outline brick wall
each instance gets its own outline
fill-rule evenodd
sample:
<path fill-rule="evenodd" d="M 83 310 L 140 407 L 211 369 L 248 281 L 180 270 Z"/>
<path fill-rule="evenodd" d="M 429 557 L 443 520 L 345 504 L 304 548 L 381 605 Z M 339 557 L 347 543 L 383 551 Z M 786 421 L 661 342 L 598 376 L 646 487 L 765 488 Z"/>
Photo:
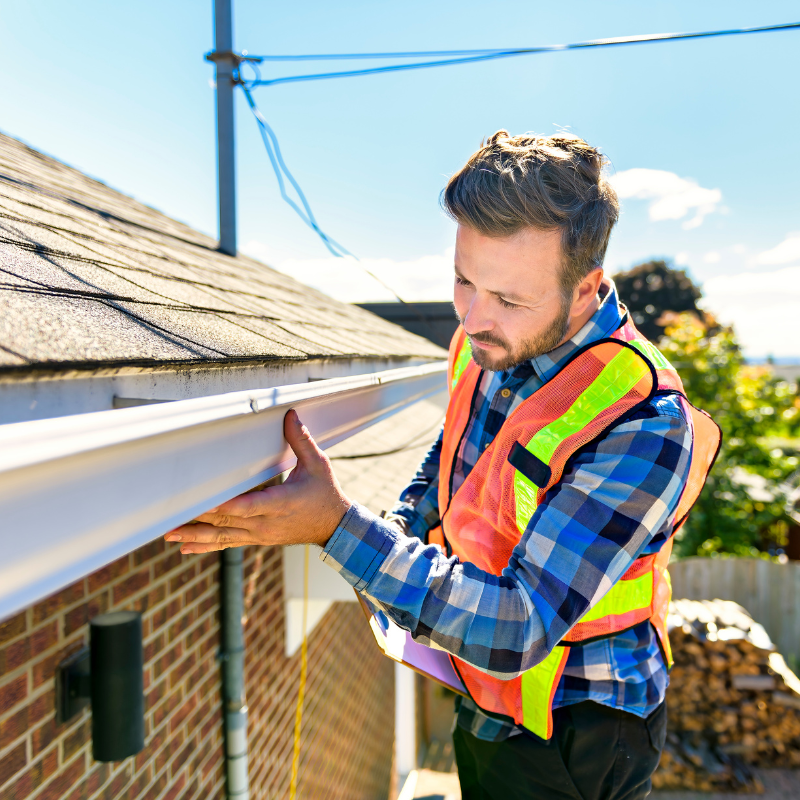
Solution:
<path fill-rule="evenodd" d="M 222 734 L 215 653 L 218 646 L 218 559 L 215 555 L 184 561 L 176 549 L 156 540 L 0 624 L 0 796 L 2 800 L 103 798 L 126 800 L 137 798 L 215 797 L 221 794 L 223 779 L 221 756 Z M 129 608 L 142 612 L 145 653 L 146 747 L 139 755 L 113 765 L 94 762 L 91 755 L 91 722 L 88 708 L 60 726 L 55 723 L 54 667 L 65 657 L 88 643 L 88 620 L 100 612 Z"/>
<path fill-rule="evenodd" d="M 118 800 L 225 797 L 218 663 L 218 555 L 185 558 L 158 539 L 0 624 L 0 800 L 70 800 L 102 798 Z M 311 636 L 298 794 L 302 798 L 387 798 L 393 734 L 393 673 L 391 663 L 380 655 L 355 604 L 336 604 Z M 54 671 L 60 660 L 88 643 L 88 620 L 100 612 L 131 608 L 143 612 L 145 654 L 146 749 L 121 763 L 103 764 L 92 761 L 89 710 L 85 710 L 61 726 L 55 722 Z M 247 687 L 250 710 L 251 783 L 253 800 L 287 797 L 300 655 L 285 659 L 280 551 L 272 548 L 247 549 Z"/>
<path fill-rule="evenodd" d="M 357 603 L 336 603 L 309 637 L 308 665 L 298 778 L 298 797 L 350 800 L 388 798 L 394 734 L 394 666 L 378 649 Z M 246 687 L 249 710 L 251 795 L 258 800 L 288 797 L 297 693 L 300 673 L 300 650 L 290 660 L 284 657 L 284 621 L 280 551 L 276 548 L 247 548 L 245 564 L 246 647 L 247 651 Z"/>

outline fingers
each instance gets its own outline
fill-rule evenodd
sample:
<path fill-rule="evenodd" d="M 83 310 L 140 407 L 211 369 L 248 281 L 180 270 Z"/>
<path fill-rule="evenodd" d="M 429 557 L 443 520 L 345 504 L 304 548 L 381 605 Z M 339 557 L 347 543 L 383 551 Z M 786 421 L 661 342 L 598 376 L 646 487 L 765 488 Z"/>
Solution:
<path fill-rule="evenodd" d="M 196 553 L 202 553 L 225 549 L 232 546 L 239 546 L 254 543 L 252 532 L 244 528 L 232 527 L 221 527 L 201 522 L 182 526 L 164 536 L 167 541 L 183 543 L 180 551 L 185 554 Z"/>
<path fill-rule="evenodd" d="M 197 520 L 220 526 L 235 527 L 247 527 L 243 521 L 256 516 L 279 514 L 283 511 L 286 491 L 282 485 L 276 485 L 260 490 L 248 492 L 233 498 L 202 514 L 198 515 Z"/>
<path fill-rule="evenodd" d="M 310 471 L 318 471 L 321 466 L 327 470 L 327 460 L 323 451 L 319 448 L 306 427 L 300 420 L 295 410 L 291 409 L 287 413 L 284 420 L 284 436 L 297 457 L 299 463 Z"/>

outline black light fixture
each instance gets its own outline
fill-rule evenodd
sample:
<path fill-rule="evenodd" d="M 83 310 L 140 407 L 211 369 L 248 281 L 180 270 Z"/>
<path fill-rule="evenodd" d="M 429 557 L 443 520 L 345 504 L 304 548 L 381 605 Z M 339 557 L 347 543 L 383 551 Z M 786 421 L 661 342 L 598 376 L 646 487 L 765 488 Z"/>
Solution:
<path fill-rule="evenodd" d="M 139 613 L 131 611 L 118 611 L 97 616 L 90 621 L 90 644 L 61 663 L 57 669 L 57 719 L 59 723 L 65 722 L 90 703 L 92 710 L 93 759 L 104 762 L 121 761 L 141 751 L 144 747 L 144 709 L 142 619 Z"/>

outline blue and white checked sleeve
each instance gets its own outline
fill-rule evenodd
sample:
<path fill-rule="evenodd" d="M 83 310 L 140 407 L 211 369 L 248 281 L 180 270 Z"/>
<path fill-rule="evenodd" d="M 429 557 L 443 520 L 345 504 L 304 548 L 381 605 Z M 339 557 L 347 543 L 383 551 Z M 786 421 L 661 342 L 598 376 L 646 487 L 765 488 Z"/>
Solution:
<path fill-rule="evenodd" d="M 640 554 L 658 548 L 667 539 L 689 468 L 692 438 L 685 420 L 670 397 L 652 403 L 577 454 L 535 512 L 505 571 L 498 577 L 444 554 L 439 547 L 402 534 L 396 527 L 354 503 L 321 553 L 320 557 L 422 644 L 442 649 L 499 678 L 510 679 L 541 662 L 585 612 L 598 602 Z"/>

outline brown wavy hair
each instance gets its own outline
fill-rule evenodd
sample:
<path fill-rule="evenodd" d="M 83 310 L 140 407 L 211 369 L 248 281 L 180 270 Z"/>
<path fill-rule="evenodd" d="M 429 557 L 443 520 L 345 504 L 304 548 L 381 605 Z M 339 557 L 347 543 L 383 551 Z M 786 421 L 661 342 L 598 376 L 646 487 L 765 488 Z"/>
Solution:
<path fill-rule="evenodd" d="M 499 130 L 485 141 L 448 183 L 442 194 L 441 202 L 446 213 L 458 223 L 489 237 L 507 237 L 529 227 L 541 230 L 561 229 L 562 233 L 563 268 L 560 277 L 562 290 L 567 297 L 590 271 L 603 263 L 612 228 L 618 219 L 619 207 L 617 196 L 604 175 L 605 156 L 575 134 L 559 133 L 549 136 L 530 134 L 511 136 L 506 130 Z"/>

